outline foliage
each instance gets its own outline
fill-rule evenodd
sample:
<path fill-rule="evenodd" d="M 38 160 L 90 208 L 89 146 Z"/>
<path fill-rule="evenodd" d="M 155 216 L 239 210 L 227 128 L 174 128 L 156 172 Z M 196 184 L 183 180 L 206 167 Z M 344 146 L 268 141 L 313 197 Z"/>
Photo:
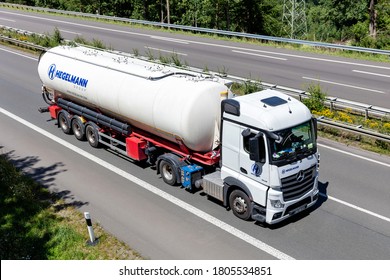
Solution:
<path fill-rule="evenodd" d="M 249 79 L 241 83 L 236 82 L 231 85 L 230 89 L 234 94 L 239 95 L 244 95 L 252 93 L 263 90 L 263 88 L 260 81 L 253 81 Z"/>
<path fill-rule="evenodd" d="M 75 209 L 75 205 L 63 202 L 60 194 L 50 193 L 42 186 L 34 181 L 34 174 L 39 178 L 48 178 L 47 182 L 52 181 L 50 177 L 57 172 L 59 164 L 47 167 L 41 167 L 34 171 L 33 164 L 38 160 L 34 157 L 18 158 L 11 163 L 9 162 L 10 158 L 15 158 L 12 153 L 0 154 L 0 260 L 21 260 L 72 259 L 76 260 L 89 259 L 142 259 L 140 255 L 112 236 L 106 234 L 98 224 L 94 225 L 95 236 L 99 238 L 99 243 L 95 246 L 86 246 L 88 235 L 83 216 Z M 31 178 L 22 174 L 13 164 L 28 167 Z M 82 203 L 77 201 L 76 205 L 81 204 Z"/>
<path fill-rule="evenodd" d="M 308 34 L 304 35 L 303 39 L 332 42 L 351 43 L 362 47 L 385 48 L 390 48 L 390 1 L 386 0 L 307 0 L 306 11 Z M 283 0 L 169 0 L 170 13 L 170 23 L 184 25 L 258 34 L 272 36 L 289 36 L 283 33 L 284 27 L 287 23 L 282 21 L 283 15 Z M 98 14 L 161 22 L 168 22 L 166 6 L 167 0 L 101 0 L 97 1 L 85 0 L 11 0 L 7 2 L 81 12 Z M 369 27 L 372 13 L 370 13 L 369 4 L 373 1 L 376 16 L 375 20 L 376 34 L 370 34 Z"/>
<path fill-rule="evenodd" d="M 0 255 L 1 259 L 44 259 L 45 255 L 43 251 L 45 242 L 48 240 L 51 233 L 48 231 L 41 231 L 37 234 L 32 228 L 31 224 L 34 218 L 41 214 L 42 220 L 36 227 L 45 225 L 50 227 L 51 220 L 49 216 L 41 211 L 48 206 L 44 201 L 48 194 L 42 189 L 32 180 L 26 177 L 21 176 L 17 170 L 10 164 L 8 164 L 6 158 L 2 155 L 0 155 L 0 227 Z"/>
<path fill-rule="evenodd" d="M 370 129 L 381 133 L 390 135 L 390 121 L 386 118 L 382 119 L 370 118 L 366 118 L 363 116 L 352 112 L 347 110 L 345 111 L 337 110 L 332 110 L 328 108 L 324 108 L 321 110 L 313 110 L 312 113 L 317 116 L 322 116 L 326 118 L 345 123 L 353 124 L 357 126 L 362 125 L 363 128 Z"/>
<path fill-rule="evenodd" d="M 106 47 L 104 43 L 100 40 L 93 38 L 91 46 L 92 45 L 94 47 L 102 49 L 105 49 Z"/>
<path fill-rule="evenodd" d="M 308 98 L 303 99 L 302 102 L 312 111 L 322 111 L 325 107 L 326 93 L 323 92 L 321 87 L 319 83 L 315 84 L 310 84 L 307 90 L 308 93 L 310 94 Z"/>

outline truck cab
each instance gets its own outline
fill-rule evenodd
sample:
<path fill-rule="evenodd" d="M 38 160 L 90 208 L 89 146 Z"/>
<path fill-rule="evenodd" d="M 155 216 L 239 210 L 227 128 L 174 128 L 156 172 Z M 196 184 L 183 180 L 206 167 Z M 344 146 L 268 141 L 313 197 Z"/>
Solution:
<path fill-rule="evenodd" d="M 214 189 L 213 194 L 219 193 L 219 197 L 227 207 L 230 207 L 235 215 L 243 220 L 252 219 L 269 224 L 277 223 L 314 205 L 318 198 L 318 168 L 319 156 L 317 152 L 316 135 L 316 123 L 307 107 L 300 102 L 284 94 L 272 89 L 269 89 L 247 95 L 225 100 L 222 103 L 221 137 L 222 141 L 221 164 L 220 176 L 223 183 L 218 192 Z"/>

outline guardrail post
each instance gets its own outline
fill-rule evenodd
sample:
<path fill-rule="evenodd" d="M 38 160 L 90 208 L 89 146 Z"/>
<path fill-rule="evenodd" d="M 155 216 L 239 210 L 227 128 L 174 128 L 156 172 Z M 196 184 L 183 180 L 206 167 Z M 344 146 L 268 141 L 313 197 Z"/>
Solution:
<path fill-rule="evenodd" d="M 335 98 L 330 99 L 330 109 L 333 113 L 333 111 L 335 108 L 334 107 L 334 103 L 337 101 L 337 97 Z"/>
<path fill-rule="evenodd" d="M 371 104 L 369 107 L 365 108 L 365 118 L 366 122 L 368 118 L 369 117 L 368 112 L 370 108 L 371 110 L 372 106 Z"/>

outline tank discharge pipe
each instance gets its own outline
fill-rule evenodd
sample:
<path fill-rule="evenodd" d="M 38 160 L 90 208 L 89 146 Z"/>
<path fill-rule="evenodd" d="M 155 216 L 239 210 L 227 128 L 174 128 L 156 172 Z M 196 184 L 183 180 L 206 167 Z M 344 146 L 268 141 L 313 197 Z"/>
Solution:
<path fill-rule="evenodd" d="M 127 124 L 108 117 L 87 108 L 76 104 L 72 102 L 59 98 L 57 103 L 60 107 L 73 113 L 91 120 L 96 123 L 104 125 L 122 134 L 127 135 L 131 133 L 131 127 Z"/>

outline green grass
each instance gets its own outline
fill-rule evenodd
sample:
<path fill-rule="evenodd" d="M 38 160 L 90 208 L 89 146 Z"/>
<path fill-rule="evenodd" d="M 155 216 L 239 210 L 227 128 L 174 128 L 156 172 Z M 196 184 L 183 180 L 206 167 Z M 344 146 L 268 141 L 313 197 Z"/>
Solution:
<path fill-rule="evenodd" d="M 390 156 L 390 143 L 384 141 L 378 140 L 368 137 L 366 137 L 336 129 L 325 126 L 319 124 L 318 131 L 318 136 L 324 138 L 332 140 L 346 145 L 373 152 L 379 154 L 383 155 Z"/>
<path fill-rule="evenodd" d="M 0 259 L 5 260 L 11 259 L 20 260 L 32 259 L 37 260 L 100 260 L 123 259 L 142 259 L 141 255 L 130 248 L 125 244 L 106 232 L 97 222 L 93 224 L 94 232 L 99 242 L 94 246 L 87 245 L 88 233 L 84 217 L 77 209 L 77 205 L 71 205 L 66 203 L 59 194 L 49 192 L 31 178 L 24 175 L 9 162 L 9 154 L 0 154 Z M 27 162 L 29 159 L 18 159 L 18 162 Z"/>

